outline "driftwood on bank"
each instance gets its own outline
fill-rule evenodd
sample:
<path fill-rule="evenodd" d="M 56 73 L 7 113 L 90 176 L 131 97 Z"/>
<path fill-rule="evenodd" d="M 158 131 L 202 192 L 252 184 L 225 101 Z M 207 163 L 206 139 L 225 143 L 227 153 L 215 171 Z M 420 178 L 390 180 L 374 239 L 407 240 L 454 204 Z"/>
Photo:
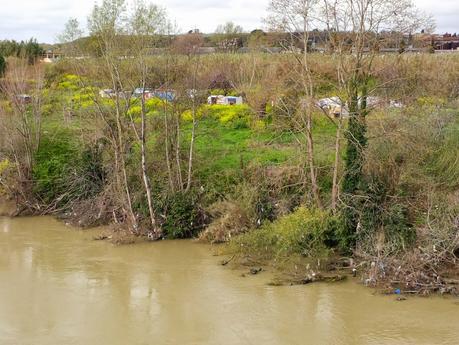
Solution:
<path fill-rule="evenodd" d="M 317 273 L 313 273 L 305 276 L 296 275 L 292 277 L 277 278 L 273 279 L 273 281 L 269 283 L 269 285 L 276 286 L 291 285 L 289 286 L 298 285 L 305 285 L 313 283 L 322 282 L 331 283 L 338 282 L 346 280 L 348 276 L 344 274 L 333 274 Z"/>

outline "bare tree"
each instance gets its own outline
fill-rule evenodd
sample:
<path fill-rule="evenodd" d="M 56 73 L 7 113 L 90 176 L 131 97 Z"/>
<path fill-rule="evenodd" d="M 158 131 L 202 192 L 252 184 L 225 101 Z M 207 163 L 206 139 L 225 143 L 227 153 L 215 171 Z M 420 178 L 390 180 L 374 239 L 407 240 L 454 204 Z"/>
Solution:
<path fill-rule="evenodd" d="M 243 32 L 243 28 L 239 25 L 238 25 L 233 22 L 229 21 L 224 24 L 221 24 L 217 26 L 215 33 L 222 35 L 229 36 L 233 36 L 239 34 Z"/>
<path fill-rule="evenodd" d="M 62 49 L 67 55 L 71 56 L 75 56 L 79 51 L 77 43 L 78 40 L 83 37 L 84 31 L 80 28 L 80 24 L 76 18 L 70 18 L 65 25 L 64 31 L 57 37 L 57 41 L 62 45 Z"/>
<path fill-rule="evenodd" d="M 177 36 L 172 44 L 172 51 L 178 54 L 183 54 L 189 56 L 196 54 L 203 45 L 204 43 L 204 39 L 202 34 L 195 32 L 185 34 Z"/>
<path fill-rule="evenodd" d="M 114 151 L 115 161 L 115 172 L 116 185 L 123 193 L 123 209 L 133 228 L 134 232 L 139 232 L 138 220 L 133 209 L 132 198 L 128 178 L 126 158 L 129 141 L 127 126 L 125 122 L 125 115 L 129 107 L 129 101 L 126 101 L 124 90 L 124 82 L 121 70 L 121 61 L 120 57 L 127 56 L 128 52 L 122 44 L 119 37 L 127 31 L 126 18 L 126 5 L 124 0 L 104 0 L 101 5 L 95 5 L 91 14 L 88 20 L 89 30 L 92 36 L 96 41 L 107 71 L 109 75 L 114 93 L 114 113 L 115 130 L 111 131 L 113 138 L 112 142 Z M 110 123 L 111 119 L 106 117 L 111 115 L 102 108 L 97 108 L 100 110 L 99 114 L 103 117 L 105 122 Z"/>
<path fill-rule="evenodd" d="M 147 85 L 147 79 L 149 72 L 149 66 L 147 62 L 149 50 L 153 48 L 154 44 L 155 36 L 162 34 L 166 31 L 168 24 L 164 10 L 152 4 L 147 5 L 142 1 L 137 1 L 134 6 L 132 15 L 129 22 L 129 29 L 133 42 L 133 49 L 139 74 L 139 80 L 144 93 Z M 150 220 L 153 232 L 156 236 L 160 236 L 160 231 L 153 207 L 153 203 L 151 189 L 151 184 L 147 169 L 147 127 L 146 129 L 147 118 L 145 102 L 145 95 L 140 96 L 141 108 L 141 127 L 140 135 L 133 124 L 136 134 L 140 141 L 141 151 L 141 172 L 147 199 Z"/>
<path fill-rule="evenodd" d="M 307 146 L 306 146 L 310 180 L 313 195 L 316 205 L 321 209 L 322 203 L 317 178 L 317 168 L 315 164 L 314 151 L 314 142 L 312 132 L 313 121 L 312 118 L 314 109 L 315 97 L 315 89 L 313 73 L 310 63 L 308 47 L 310 42 L 310 32 L 316 22 L 320 9 L 320 0 L 271 0 L 269 10 L 270 15 L 266 21 L 273 27 L 288 32 L 290 36 L 290 46 L 293 50 L 293 55 L 297 65 L 294 70 L 295 78 L 302 90 L 303 96 L 299 103 L 299 115 L 301 126 L 305 134 Z M 300 43 L 301 54 L 296 53 L 296 43 Z"/>
<path fill-rule="evenodd" d="M 199 57 L 195 57 L 191 62 L 192 83 L 192 87 L 189 91 L 189 95 L 187 95 L 191 98 L 192 108 L 191 110 L 192 114 L 192 131 L 191 135 L 189 152 L 188 163 L 188 173 L 187 178 L 186 191 L 189 191 L 191 187 L 192 181 L 193 166 L 194 148 L 196 136 L 197 116 L 197 106 L 196 102 L 197 94 L 197 76 L 199 65 Z"/>
<path fill-rule="evenodd" d="M 14 192 L 20 195 L 22 203 L 26 205 L 30 197 L 26 194 L 30 193 L 30 187 L 34 161 L 34 157 L 39 147 L 41 136 L 42 111 L 43 69 L 38 65 L 30 66 L 26 59 L 10 59 L 5 77 L 0 86 L 1 91 L 6 95 L 10 108 L 0 104 L 0 114 L 1 118 L 0 127 L 6 147 L 2 147 L 2 151 L 6 151 L 7 154 L 15 164 L 19 184 Z M 28 205 L 32 208 L 40 209 L 40 205 Z"/>
<path fill-rule="evenodd" d="M 347 140 L 345 165 L 342 189 L 344 196 L 346 226 L 349 238 L 353 238 L 353 234 L 357 228 L 359 220 L 356 211 L 357 206 L 353 204 L 354 196 L 363 186 L 363 172 L 364 152 L 367 145 L 367 132 L 366 118 L 371 109 L 368 105 L 368 96 L 379 87 L 373 78 L 375 58 L 384 44 L 381 32 L 397 32 L 401 34 L 410 34 L 420 28 L 431 30 L 432 26 L 432 18 L 417 10 L 411 0 L 348 0 L 344 1 L 330 0 L 323 0 L 321 25 L 328 31 L 330 53 L 335 57 L 338 84 L 338 88 L 345 97 L 342 103 L 347 105 L 349 116 L 349 122 L 345 135 Z M 334 178 L 334 195 L 336 198 L 336 187 Z"/>

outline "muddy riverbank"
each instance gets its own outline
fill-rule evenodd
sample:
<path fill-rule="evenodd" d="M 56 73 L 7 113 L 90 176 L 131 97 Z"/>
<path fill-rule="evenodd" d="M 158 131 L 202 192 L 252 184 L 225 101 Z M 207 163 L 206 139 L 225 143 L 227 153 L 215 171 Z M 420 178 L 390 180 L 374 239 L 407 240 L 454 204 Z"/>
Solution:
<path fill-rule="evenodd" d="M 1 196 L 0 197 L 0 217 L 6 217 L 15 215 L 17 211 L 17 207 L 14 201 L 9 200 Z"/>

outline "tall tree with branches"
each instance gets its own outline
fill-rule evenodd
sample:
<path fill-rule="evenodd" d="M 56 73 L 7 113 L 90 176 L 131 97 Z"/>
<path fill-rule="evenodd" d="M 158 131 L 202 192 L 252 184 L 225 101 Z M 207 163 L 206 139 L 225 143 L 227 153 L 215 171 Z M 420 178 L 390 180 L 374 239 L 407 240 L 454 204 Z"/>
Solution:
<path fill-rule="evenodd" d="M 129 135 L 129 125 L 126 121 L 127 117 L 126 115 L 130 105 L 130 101 L 126 97 L 124 92 L 125 86 L 125 81 L 122 74 L 122 56 L 129 56 L 130 51 L 119 38 L 127 32 L 127 19 L 126 4 L 124 0 L 104 0 L 101 5 L 96 4 L 88 20 L 90 34 L 94 39 L 102 56 L 104 62 L 104 66 L 110 78 L 111 86 L 114 91 L 114 113 L 112 117 L 111 111 L 102 107 L 98 107 L 100 115 L 108 126 L 115 159 L 115 174 L 116 187 L 120 193 L 122 202 L 123 215 L 130 223 L 134 232 L 139 232 L 139 226 L 138 220 L 133 208 L 133 203 L 132 194 L 128 179 L 127 165 L 126 158 L 127 160 L 128 151 L 132 141 Z M 114 122 L 114 126 L 110 125 Z"/>
<path fill-rule="evenodd" d="M 411 0 L 323 0 L 322 5 L 322 18 L 319 22 L 328 32 L 329 45 L 330 53 L 334 55 L 337 61 L 336 65 L 338 85 L 338 89 L 345 95 L 342 103 L 347 105 L 349 116 L 349 121 L 345 135 L 347 143 L 346 149 L 344 173 L 342 184 L 344 227 L 346 241 L 345 246 L 350 248 L 355 242 L 356 236 L 360 223 L 359 219 L 361 200 L 365 199 L 365 183 L 363 174 L 364 154 L 368 143 L 366 118 L 371 109 L 368 104 L 368 97 L 379 87 L 374 75 L 374 61 L 380 49 L 384 44 L 382 32 L 397 32 L 401 34 L 410 34 L 419 29 L 432 30 L 433 23 L 431 18 L 418 10 Z"/>
<path fill-rule="evenodd" d="M 164 10 L 153 4 L 147 4 L 141 0 L 135 2 L 129 22 L 129 31 L 132 41 L 132 50 L 134 54 L 136 67 L 141 88 L 145 91 L 147 86 L 147 80 L 149 73 L 149 66 L 147 59 L 149 55 L 149 51 L 154 47 L 157 36 L 166 32 L 169 24 Z M 154 236 L 159 237 L 160 233 L 159 226 L 154 212 L 150 179 L 148 175 L 147 166 L 147 114 L 145 102 L 145 95 L 140 96 L 141 108 L 141 119 L 140 134 L 134 123 L 133 126 L 136 136 L 140 142 L 141 152 L 141 173 L 147 200 L 150 220 L 151 225 Z"/>
<path fill-rule="evenodd" d="M 290 38 L 288 42 L 288 48 L 292 50 L 296 65 L 293 70 L 294 75 L 293 79 L 301 90 L 301 98 L 298 102 L 298 108 L 297 115 L 299 120 L 298 123 L 306 139 L 307 160 L 309 169 L 309 175 L 313 197 L 317 207 L 322 208 L 322 203 L 317 176 L 317 169 L 314 156 L 314 141 L 312 132 L 315 97 L 315 89 L 313 72 L 311 68 L 310 59 L 310 53 L 308 49 L 310 38 L 310 34 L 316 22 L 320 7 L 320 0 L 271 0 L 269 7 L 269 11 L 270 15 L 267 19 L 268 24 L 274 29 L 281 30 L 289 33 Z M 301 54 L 296 53 L 296 45 L 299 41 L 301 48 Z"/>
<path fill-rule="evenodd" d="M 26 205 L 32 210 L 40 210 L 42 206 L 38 203 L 33 205 L 29 204 L 31 189 L 32 175 L 35 155 L 39 147 L 42 133 L 42 102 L 44 82 L 44 72 L 40 65 L 29 66 L 27 58 L 10 60 L 4 79 L 0 86 L 0 90 L 9 102 L 0 104 L 0 135 L 4 136 L 4 146 L 0 150 L 4 151 L 11 161 L 15 163 L 15 167 L 18 184 L 12 194 L 16 196 L 21 203 Z M 29 81 L 33 79 L 33 84 Z"/>

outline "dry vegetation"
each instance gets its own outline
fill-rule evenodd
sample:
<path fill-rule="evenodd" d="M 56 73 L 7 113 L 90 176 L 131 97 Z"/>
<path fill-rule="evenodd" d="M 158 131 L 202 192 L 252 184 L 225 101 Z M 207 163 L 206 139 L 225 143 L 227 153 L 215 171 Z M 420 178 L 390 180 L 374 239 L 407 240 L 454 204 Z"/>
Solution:
<path fill-rule="evenodd" d="M 457 293 L 459 249 L 459 182 L 458 139 L 459 55 L 402 54 L 382 55 L 366 47 L 376 39 L 365 29 L 353 29 L 355 54 L 349 54 L 349 40 L 334 42 L 335 49 L 325 54 L 303 52 L 272 55 L 266 53 L 198 55 L 190 48 L 186 55 L 176 52 L 176 45 L 161 55 L 150 55 L 151 38 L 168 31 L 169 25 L 158 7 L 135 7 L 126 23 L 117 22 L 119 13 L 110 10 L 110 1 L 103 6 L 94 8 L 90 29 L 95 46 L 93 55 L 84 59 L 66 59 L 53 66 L 31 65 L 20 59 L 9 59 L 5 77 L 1 81 L 0 118 L 0 191 L 16 201 L 22 214 L 57 214 L 83 226 L 113 224 L 113 234 L 105 236 L 118 243 L 135 239 L 184 238 L 196 237 L 213 243 L 230 242 L 228 250 L 239 258 L 275 263 L 278 268 L 296 264 L 295 281 L 311 282 L 323 268 L 357 270 L 366 284 L 419 292 Z M 208 94 L 242 95 L 247 104 L 235 106 L 206 106 Z M 320 98 L 339 96 L 348 114 L 337 117 L 315 105 Z M 175 93 L 174 101 L 134 96 L 133 89 L 149 87 Z M 111 97 L 101 97 L 100 89 L 112 89 Z M 376 96 L 378 105 L 369 104 Z M 312 264 L 320 256 L 320 265 Z M 18 96 L 28 94 L 30 99 Z"/>

